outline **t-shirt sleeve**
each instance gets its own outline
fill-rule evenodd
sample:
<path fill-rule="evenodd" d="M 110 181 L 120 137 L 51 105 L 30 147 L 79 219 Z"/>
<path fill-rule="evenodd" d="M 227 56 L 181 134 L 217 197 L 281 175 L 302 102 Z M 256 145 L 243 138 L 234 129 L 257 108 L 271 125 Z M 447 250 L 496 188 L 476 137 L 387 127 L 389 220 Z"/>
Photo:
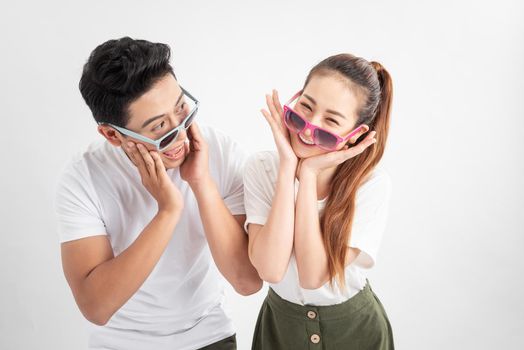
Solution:
<path fill-rule="evenodd" d="M 354 220 L 349 245 L 351 247 L 360 249 L 362 251 L 353 263 L 362 268 L 370 268 L 374 266 L 376 261 L 377 255 L 384 231 L 385 231 L 391 193 L 391 181 L 389 177 L 385 172 L 381 172 L 379 175 L 369 180 L 370 182 L 357 192 Z"/>
<path fill-rule="evenodd" d="M 214 168 L 215 172 L 215 178 L 219 179 L 219 188 L 224 202 L 226 206 L 230 211 L 232 215 L 245 215 L 244 202 L 244 196 L 243 175 L 245 162 L 247 158 L 247 154 L 240 146 L 240 145 L 231 138 L 221 132 L 213 130 L 208 127 L 204 127 L 204 131 L 207 136 L 208 145 L 213 152 L 218 152 L 213 155 L 218 162 Z"/>
<path fill-rule="evenodd" d="M 270 212 L 273 194 L 275 185 L 272 180 L 273 169 L 274 165 L 271 156 L 268 152 L 261 152 L 253 155 L 248 159 L 245 169 L 244 176 L 244 188 L 245 194 L 244 199 L 246 211 L 246 219 L 244 227 L 247 233 L 248 224 L 252 223 L 261 225 L 265 225 Z"/>
<path fill-rule="evenodd" d="M 55 209 L 58 221 L 59 237 L 61 243 L 87 237 L 101 235 L 106 235 L 106 229 L 101 216 L 100 204 L 89 177 L 89 174 L 84 164 L 77 163 L 71 165 L 65 169 L 57 185 L 55 200 Z"/>

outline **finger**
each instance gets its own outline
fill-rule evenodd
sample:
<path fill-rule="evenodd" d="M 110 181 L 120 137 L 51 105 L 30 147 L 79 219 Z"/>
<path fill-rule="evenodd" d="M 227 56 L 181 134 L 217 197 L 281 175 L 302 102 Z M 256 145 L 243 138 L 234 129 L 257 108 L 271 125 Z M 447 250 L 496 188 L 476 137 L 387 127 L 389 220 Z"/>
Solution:
<path fill-rule="evenodd" d="M 158 152 L 152 151 L 151 150 L 150 154 L 154 162 L 156 170 L 158 177 L 163 177 L 165 174 L 166 176 L 166 170 L 162 160 Z"/>
<path fill-rule="evenodd" d="M 190 131 L 192 136 L 191 140 L 195 149 L 195 150 L 200 151 L 206 144 L 204 139 L 199 128 L 199 127 L 195 121 L 190 127 Z"/>
<path fill-rule="evenodd" d="M 202 136 L 202 135 L 197 123 L 195 122 L 193 122 L 190 127 L 189 130 L 191 131 L 193 138 L 199 141 L 203 139 Z"/>
<path fill-rule="evenodd" d="M 134 153 L 131 148 L 132 145 L 135 145 L 131 142 L 126 142 L 128 143 L 122 143 L 121 147 L 125 150 L 125 152 L 128 156 L 132 163 L 136 166 L 137 166 L 137 162 L 136 162 Z"/>
<path fill-rule="evenodd" d="M 358 155 L 365 151 L 369 146 L 373 145 L 376 141 L 377 140 L 371 137 L 367 137 L 357 145 L 346 150 L 341 152 L 344 152 L 344 156 L 345 160 L 349 159 Z"/>
<path fill-rule="evenodd" d="M 268 95 L 266 95 L 266 102 L 270 112 L 274 120 L 280 120 L 280 115 L 277 110 L 275 106 L 272 98 Z"/>
<path fill-rule="evenodd" d="M 279 115 L 281 115 L 283 114 L 283 110 L 281 102 L 280 104 L 278 93 L 276 89 L 273 89 L 273 96 L 272 94 L 273 103 Z"/>
<path fill-rule="evenodd" d="M 271 115 L 267 110 L 263 109 L 260 110 L 264 117 L 270 125 L 273 130 L 275 122 L 273 119 Z"/>
<path fill-rule="evenodd" d="M 371 131 L 366 137 L 364 140 L 375 139 L 376 131 Z"/>
<path fill-rule="evenodd" d="M 146 148 L 146 147 L 141 144 L 138 144 L 137 147 L 143 159 L 145 166 L 145 168 L 151 177 L 156 177 L 155 163 L 154 162 L 149 152 Z"/>
<path fill-rule="evenodd" d="M 148 172 L 146 168 L 144 160 L 139 151 L 136 144 L 129 141 L 128 145 L 132 156 L 141 176 L 141 178 L 144 178 L 148 176 Z"/>

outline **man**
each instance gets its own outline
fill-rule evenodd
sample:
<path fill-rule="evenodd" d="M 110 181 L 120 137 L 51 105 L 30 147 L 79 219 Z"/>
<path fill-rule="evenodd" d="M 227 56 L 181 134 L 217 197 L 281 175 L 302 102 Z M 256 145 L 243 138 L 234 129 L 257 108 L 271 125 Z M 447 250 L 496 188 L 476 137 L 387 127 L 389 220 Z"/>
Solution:
<path fill-rule="evenodd" d="M 233 325 L 223 309 L 224 294 L 218 270 L 240 295 L 248 295 L 260 290 L 262 282 L 248 259 L 247 238 L 242 229 L 245 218 L 243 203 L 242 169 L 244 156 L 238 146 L 225 136 L 208 127 L 200 130 L 195 121 L 199 102 L 179 85 L 169 61 L 170 51 L 167 45 L 125 38 L 105 42 L 93 51 L 84 67 L 80 83 L 80 90 L 98 125 L 98 131 L 105 138 L 104 142 L 93 145 L 65 169 L 57 191 L 56 208 L 59 219 L 63 269 L 79 308 L 90 323 L 89 349 L 236 349 L 236 343 Z"/>

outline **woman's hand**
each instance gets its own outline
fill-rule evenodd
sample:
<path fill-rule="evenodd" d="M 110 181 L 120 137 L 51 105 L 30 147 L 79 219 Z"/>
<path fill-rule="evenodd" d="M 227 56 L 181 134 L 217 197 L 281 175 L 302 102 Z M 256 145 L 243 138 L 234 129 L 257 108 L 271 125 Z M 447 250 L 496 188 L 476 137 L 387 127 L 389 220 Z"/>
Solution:
<path fill-rule="evenodd" d="M 283 116 L 283 109 L 278 97 L 277 91 L 273 89 L 272 95 L 266 95 L 266 101 L 269 111 L 262 109 L 261 111 L 271 128 L 280 159 L 281 164 L 288 164 L 297 167 L 298 159 L 291 146 L 289 132 L 284 123 Z"/>
<path fill-rule="evenodd" d="M 127 142 L 125 149 L 129 155 L 131 160 L 137 167 L 141 177 L 144 186 L 157 202 L 159 211 L 166 211 L 170 212 L 182 210 L 183 206 L 183 198 L 180 192 L 171 179 L 167 174 L 165 167 L 160 156 L 157 151 L 149 151 L 144 145 L 131 142 Z"/>
<path fill-rule="evenodd" d="M 376 132 L 372 130 L 365 139 L 361 141 L 358 145 L 351 147 L 346 146 L 342 149 L 338 151 L 335 151 L 308 158 L 301 159 L 299 172 L 310 172 L 318 175 L 322 170 L 334 167 L 362 153 L 366 149 L 376 142 L 375 136 Z"/>

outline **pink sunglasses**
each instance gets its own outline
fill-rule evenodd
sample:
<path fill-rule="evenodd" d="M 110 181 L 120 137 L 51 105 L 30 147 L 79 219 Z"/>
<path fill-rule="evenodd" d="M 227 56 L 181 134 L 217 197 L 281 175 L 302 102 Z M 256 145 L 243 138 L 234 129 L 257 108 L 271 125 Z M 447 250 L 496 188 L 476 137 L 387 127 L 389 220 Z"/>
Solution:
<path fill-rule="evenodd" d="M 301 133 L 307 129 L 311 131 L 312 138 L 314 143 L 321 148 L 330 151 L 334 151 L 340 143 L 345 143 L 353 136 L 359 132 L 364 126 L 363 124 L 359 126 L 348 135 L 345 137 L 341 137 L 331 132 L 312 124 L 290 107 L 289 105 L 301 95 L 303 91 L 298 91 L 283 107 L 284 112 L 283 114 L 285 125 L 291 131 L 297 134 Z"/>

